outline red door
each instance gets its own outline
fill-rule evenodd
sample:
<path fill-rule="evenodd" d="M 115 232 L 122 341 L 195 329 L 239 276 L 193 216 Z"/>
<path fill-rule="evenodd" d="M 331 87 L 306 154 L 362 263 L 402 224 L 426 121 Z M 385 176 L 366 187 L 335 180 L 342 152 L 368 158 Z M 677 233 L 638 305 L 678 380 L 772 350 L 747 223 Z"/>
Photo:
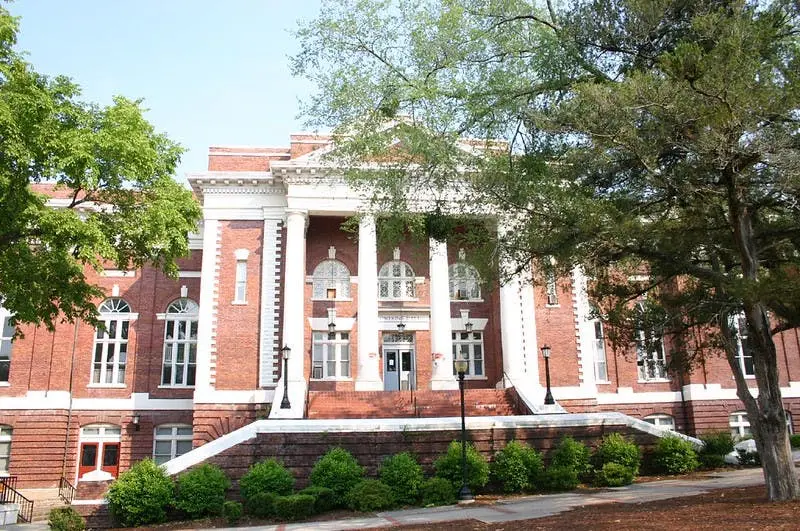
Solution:
<path fill-rule="evenodd" d="M 102 470 L 110 474 L 115 478 L 117 478 L 119 466 L 119 453 L 120 443 L 104 443 L 103 446 Z"/>
<path fill-rule="evenodd" d="M 78 477 L 81 478 L 86 474 L 97 469 L 97 462 L 99 447 L 99 443 L 95 442 L 81 443 Z"/>

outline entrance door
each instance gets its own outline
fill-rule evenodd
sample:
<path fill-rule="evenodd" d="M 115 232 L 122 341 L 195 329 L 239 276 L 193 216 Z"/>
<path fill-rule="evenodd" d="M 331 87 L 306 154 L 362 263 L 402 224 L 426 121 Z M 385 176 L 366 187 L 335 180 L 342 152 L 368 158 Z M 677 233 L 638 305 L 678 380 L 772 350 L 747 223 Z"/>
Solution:
<path fill-rule="evenodd" d="M 402 347 L 388 346 L 384 346 L 384 390 L 389 391 L 416 389 L 414 354 L 414 349 L 407 345 Z"/>
<path fill-rule="evenodd" d="M 81 478 L 87 473 L 91 472 L 97 469 L 97 463 L 99 446 L 99 442 L 90 442 L 88 443 L 82 443 L 81 446 L 78 477 Z"/>

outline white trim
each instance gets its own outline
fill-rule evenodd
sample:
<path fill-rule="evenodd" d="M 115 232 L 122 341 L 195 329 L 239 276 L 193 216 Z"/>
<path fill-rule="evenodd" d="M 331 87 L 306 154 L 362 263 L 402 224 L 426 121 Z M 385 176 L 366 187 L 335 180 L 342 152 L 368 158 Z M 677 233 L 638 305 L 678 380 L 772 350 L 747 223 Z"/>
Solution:
<path fill-rule="evenodd" d="M 679 391 L 649 392 L 641 392 L 635 393 L 629 388 L 618 388 L 618 393 L 597 393 L 597 404 L 632 404 L 673 403 L 681 401 L 681 394 Z"/>
<path fill-rule="evenodd" d="M 452 332 L 462 332 L 466 331 L 465 322 L 471 322 L 473 326 L 472 331 L 485 331 L 486 327 L 488 323 L 488 319 L 484 318 L 469 318 L 465 319 L 462 317 L 450 319 Z"/>
<path fill-rule="evenodd" d="M 149 399 L 149 393 L 134 393 L 128 398 L 77 398 L 73 400 L 73 409 L 92 410 L 126 411 L 131 410 L 193 410 L 192 399 Z M 0 397 L 0 410 L 35 410 L 68 409 L 70 405 L 70 393 L 66 391 L 28 391 L 25 396 L 11 397 Z"/>
<path fill-rule="evenodd" d="M 309 317 L 307 319 L 312 331 L 328 331 L 329 318 L 313 318 Z M 336 332 L 345 331 L 351 331 L 355 323 L 355 318 L 349 318 L 335 317 Z"/>
<path fill-rule="evenodd" d="M 101 271 L 100 276 L 105 277 L 136 277 L 136 271 L 130 271 L 115 269 L 108 269 Z"/>
<path fill-rule="evenodd" d="M 194 404 L 253 404 L 272 403 L 275 392 L 273 389 L 251 390 L 210 390 L 201 392 L 196 389 L 194 397 Z"/>
<path fill-rule="evenodd" d="M 203 271 L 179 271 L 178 274 L 178 278 L 201 278 L 202 272 Z"/>

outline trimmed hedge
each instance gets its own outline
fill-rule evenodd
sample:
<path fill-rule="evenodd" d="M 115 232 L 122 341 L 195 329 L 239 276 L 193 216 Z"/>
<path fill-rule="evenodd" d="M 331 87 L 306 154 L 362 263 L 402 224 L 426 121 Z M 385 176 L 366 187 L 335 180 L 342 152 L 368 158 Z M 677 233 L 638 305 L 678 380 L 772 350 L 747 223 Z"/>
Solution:
<path fill-rule="evenodd" d="M 245 501 L 245 507 L 251 506 L 251 499 L 258 494 L 263 493 L 272 493 L 276 495 L 288 495 L 292 493 L 295 483 L 295 479 L 289 470 L 286 469 L 283 464 L 271 458 L 252 465 L 239 482 L 240 493 Z"/>
<path fill-rule="evenodd" d="M 576 469 L 568 466 L 560 465 L 552 465 L 546 469 L 543 475 L 541 484 L 544 489 L 551 491 L 566 491 L 575 489 L 580 483 L 579 475 Z"/>
<path fill-rule="evenodd" d="M 458 489 L 462 484 L 462 446 L 460 441 L 452 441 L 448 447 L 447 453 L 434 461 L 435 476 L 449 480 Z M 466 444 L 466 467 L 467 483 L 472 492 L 476 492 L 487 484 L 489 476 L 489 466 L 486 460 L 470 442 Z"/>
<path fill-rule="evenodd" d="M 347 494 L 347 502 L 350 509 L 363 512 L 369 512 L 381 510 L 389 508 L 393 506 L 395 502 L 395 498 L 392 489 L 380 480 L 370 479 L 366 479 L 354 486 Z"/>
<path fill-rule="evenodd" d="M 307 494 L 294 494 L 286 496 L 281 496 L 275 499 L 274 506 L 275 515 L 280 519 L 291 520 L 295 520 L 307 518 L 314 514 L 315 497 Z"/>
<path fill-rule="evenodd" d="M 256 492 L 250 494 L 250 497 L 246 500 L 244 508 L 249 515 L 259 518 L 268 518 L 274 516 L 274 505 L 275 501 L 279 496 L 273 492 Z"/>
<path fill-rule="evenodd" d="M 334 502 L 337 507 L 342 507 L 346 505 L 347 501 L 346 497 L 348 492 L 363 479 L 364 471 L 350 452 L 340 447 L 334 447 L 321 457 L 315 464 L 309 477 L 311 486 L 330 488 L 334 494 Z"/>
<path fill-rule="evenodd" d="M 505 493 L 515 493 L 533 489 L 539 484 L 544 467 L 541 454 L 526 444 L 518 441 L 510 441 L 504 448 L 496 453 L 490 467 L 492 480 L 499 484 Z"/>
<path fill-rule="evenodd" d="M 600 469 L 607 463 L 615 463 L 630 468 L 634 476 L 638 475 L 641 458 L 640 450 L 638 446 L 618 433 L 613 433 L 603 437 L 602 441 L 595 451 L 594 456 L 595 468 Z"/>
<path fill-rule="evenodd" d="M 613 462 L 608 462 L 603 465 L 601 469 L 597 470 L 595 474 L 595 485 L 600 486 L 615 487 L 619 487 L 631 484 L 635 476 L 633 469 L 628 466 Z"/>
<path fill-rule="evenodd" d="M 71 506 L 53 508 L 49 513 L 48 518 L 48 525 L 51 530 L 56 531 L 83 531 L 86 527 L 84 518 Z"/>
<path fill-rule="evenodd" d="M 334 491 L 326 487 L 315 487 L 311 486 L 302 490 L 297 494 L 305 494 L 315 496 L 315 502 L 314 507 L 316 513 L 323 513 L 332 510 L 336 508 Z"/>
<path fill-rule="evenodd" d="M 433 477 L 423 482 L 420 487 L 420 493 L 423 506 L 427 507 L 432 506 L 455 504 L 456 500 L 456 489 L 450 481 L 444 478 L 438 477 Z"/>
<path fill-rule="evenodd" d="M 229 525 L 235 525 L 241 518 L 243 514 L 243 507 L 240 502 L 232 501 L 225 501 L 222 507 L 222 513 L 226 520 Z"/>
<path fill-rule="evenodd" d="M 668 474 L 684 474 L 693 471 L 698 468 L 699 464 L 696 452 L 692 443 L 677 436 L 668 436 L 660 439 L 653 453 L 653 458 L 652 462 L 654 467 L 657 472 Z"/>
<path fill-rule="evenodd" d="M 552 451 L 551 456 L 550 467 L 565 468 L 575 471 L 579 478 L 591 473 L 590 450 L 584 443 L 577 441 L 571 437 L 567 436 L 562 438 L 557 447 Z"/>
<path fill-rule="evenodd" d="M 198 518 L 210 515 L 220 515 L 225 498 L 225 492 L 231 485 L 230 481 L 222 470 L 218 466 L 211 464 L 204 464 L 178 477 L 176 484 L 176 494 L 175 507 L 184 512 L 191 518 Z"/>
<path fill-rule="evenodd" d="M 413 455 L 408 452 L 403 452 L 387 457 L 382 463 L 378 474 L 381 481 L 390 487 L 397 503 L 401 504 L 412 505 L 416 504 L 419 499 L 419 489 L 424 479 L 423 470 Z"/>
<path fill-rule="evenodd" d="M 123 527 L 136 527 L 148 524 L 161 523 L 166 521 L 166 510 L 174 501 L 173 493 L 174 489 L 173 481 L 167 476 L 165 471 L 151 459 L 145 459 L 133 465 L 128 471 L 122 473 L 117 480 L 113 482 L 105 495 L 112 518 Z"/>

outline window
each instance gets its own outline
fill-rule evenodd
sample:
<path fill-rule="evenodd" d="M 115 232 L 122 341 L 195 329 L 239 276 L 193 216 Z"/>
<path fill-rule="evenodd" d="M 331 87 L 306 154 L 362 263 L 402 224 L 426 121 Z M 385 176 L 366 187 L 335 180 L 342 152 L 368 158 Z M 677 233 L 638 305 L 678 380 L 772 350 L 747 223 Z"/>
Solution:
<path fill-rule="evenodd" d="M 736 356 L 744 376 L 751 377 L 755 375 L 752 344 L 748 336 L 747 320 L 743 315 L 739 315 L 734 318 L 733 326 L 737 335 L 737 351 Z"/>
<path fill-rule="evenodd" d="M 451 300 L 477 300 L 481 299 L 480 279 L 476 268 L 465 262 L 458 262 L 449 266 L 449 282 L 450 296 Z"/>
<path fill-rule="evenodd" d="M 247 261 L 242 259 L 236 260 L 235 281 L 235 295 L 234 302 L 239 303 L 246 303 L 247 273 Z"/>
<path fill-rule="evenodd" d="M 341 262 L 334 259 L 328 259 L 320 263 L 315 269 L 313 273 L 313 288 L 312 297 L 318 299 L 326 298 L 333 299 L 350 298 L 350 270 Z"/>
<path fill-rule="evenodd" d="M 8 473 L 11 450 L 12 427 L 7 425 L 0 425 L 0 474 Z"/>
<path fill-rule="evenodd" d="M 312 379 L 333 379 L 350 377 L 350 345 L 349 332 L 313 332 L 312 366 Z"/>
<path fill-rule="evenodd" d="M 380 270 L 378 275 L 379 289 L 379 299 L 392 300 L 401 300 L 414 299 L 416 295 L 415 275 L 413 269 L 405 262 L 398 260 L 394 260 L 383 265 Z"/>
<path fill-rule="evenodd" d="M 558 295 L 558 291 L 557 280 L 554 272 L 548 271 L 545 276 L 545 283 L 547 302 L 547 306 L 556 306 L 559 304 Z"/>
<path fill-rule="evenodd" d="M 15 329 L 10 323 L 11 316 L 0 309 L 2 320 L 2 328 L 0 334 L 0 382 L 9 382 L 11 354 Z"/>
<path fill-rule="evenodd" d="M 193 440 L 192 425 L 176 424 L 174 425 L 165 425 L 157 426 L 154 431 L 154 443 L 153 458 L 156 464 L 162 464 L 172 459 L 189 452 L 192 448 L 192 438 Z"/>
<path fill-rule="evenodd" d="M 644 421 L 666 430 L 675 431 L 675 424 L 674 417 L 666 414 L 652 414 L 654 415 L 649 415 L 643 418 Z"/>
<path fill-rule="evenodd" d="M 742 439 L 751 436 L 750 425 L 746 411 L 733 412 L 729 417 L 729 423 L 731 435 L 735 438 Z"/>
<path fill-rule="evenodd" d="M 667 379 L 666 362 L 666 358 L 663 343 L 662 330 L 644 323 L 644 309 L 642 304 L 638 304 L 640 316 L 635 333 L 636 337 L 637 361 L 639 380 L 644 381 L 663 380 Z"/>
<path fill-rule="evenodd" d="M 607 363 L 605 345 L 605 340 L 602 321 L 598 320 L 594 320 L 594 343 L 595 365 L 595 377 L 596 381 L 604 382 L 608 382 Z"/>
<path fill-rule="evenodd" d="M 193 300 L 185 298 L 181 298 L 171 303 L 167 309 L 166 315 L 162 375 L 161 384 L 167 386 L 195 386 L 198 316 L 199 307 Z"/>
<path fill-rule="evenodd" d="M 485 376 L 484 366 L 483 343 L 483 336 L 481 331 L 457 331 L 452 333 L 453 371 L 453 375 L 457 374 L 455 368 L 455 360 L 459 358 L 468 360 L 468 368 L 465 377 L 481 378 Z"/>
<path fill-rule="evenodd" d="M 788 434 L 791 435 L 794 433 L 793 428 L 793 424 L 791 411 L 785 410 L 784 411 L 786 419 L 786 425 Z"/>
<path fill-rule="evenodd" d="M 127 359 L 127 350 L 131 309 L 127 302 L 119 298 L 111 298 L 106 300 L 99 306 L 100 319 L 102 326 L 97 328 L 94 343 L 94 349 L 92 379 L 92 384 L 111 385 L 124 384 Z"/>

